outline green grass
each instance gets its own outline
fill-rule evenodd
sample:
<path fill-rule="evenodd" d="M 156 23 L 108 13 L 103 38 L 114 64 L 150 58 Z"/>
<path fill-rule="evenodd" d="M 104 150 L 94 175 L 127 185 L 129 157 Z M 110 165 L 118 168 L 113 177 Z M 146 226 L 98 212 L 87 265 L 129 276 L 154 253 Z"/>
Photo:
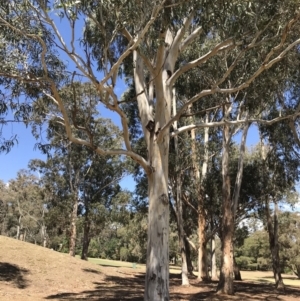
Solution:
<path fill-rule="evenodd" d="M 265 283 L 274 283 L 273 273 L 269 271 L 241 271 L 241 275 L 243 280 L 247 280 L 256 282 Z M 96 258 L 89 258 L 88 261 L 95 264 L 103 266 L 121 267 L 132 268 L 134 263 L 130 262 L 125 262 L 121 261 L 111 260 Z M 283 274 L 284 284 L 294 286 L 300 287 L 300 279 L 293 275 Z M 171 265 L 170 270 L 171 273 L 181 273 L 181 269 L 179 266 L 175 266 Z M 145 264 L 135 264 L 135 268 L 142 272 L 146 270 Z M 194 273 L 197 274 L 197 272 Z"/>
<path fill-rule="evenodd" d="M 125 262 L 121 261 L 111 260 L 96 258 L 88 258 L 88 261 L 95 264 L 103 266 L 121 267 L 134 268 L 138 269 L 142 272 L 144 272 L 146 269 L 146 265 L 144 264 L 140 264 L 129 262 Z M 177 274 L 181 273 L 181 268 L 177 266 L 170 266 L 170 272 L 173 273 L 177 273 Z"/>
<path fill-rule="evenodd" d="M 122 267 L 130 267 L 132 268 L 134 264 L 135 264 L 136 268 L 140 268 L 145 266 L 146 265 L 136 264 L 135 263 L 119 261 L 111 260 L 96 258 L 89 258 L 88 260 L 89 262 L 104 266 Z"/>

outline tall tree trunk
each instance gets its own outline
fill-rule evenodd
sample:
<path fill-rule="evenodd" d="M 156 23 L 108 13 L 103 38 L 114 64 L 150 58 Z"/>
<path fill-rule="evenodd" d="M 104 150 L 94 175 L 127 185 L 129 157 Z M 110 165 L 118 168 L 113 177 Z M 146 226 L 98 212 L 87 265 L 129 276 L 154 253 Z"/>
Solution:
<path fill-rule="evenodd" d="M 155 61 L 155 67 L 151 72 L 152 79 L 148 91 L 145 82 L 143 63 L 141 58 L 136 51 L 133 52 L 134 66 L 134 79 L 140 118 L 141 118 L 143 130 L 148 150 L 148 162 L 152 171 L 147 170 L 149 203 L 148 228 L 147 259 L 144 301 L 165 301 L 169 300 L 169 216 L 168 181 L 169 145 L 170 138 L 169 129 L 162 130 L 170 120 L 173 95 L 172 86 L 169 80 L 174 71 L 175 63 L 179 53 L 179 42 L 173 41 L 173 37 L 170 31 L 165 28 L 161 30 L 160 37 L 166 42 L 159 45 Z M 152 87 L 155 87 L 155 94 L 156 98 L 155 107 L 155 117 L 153 121 L 153 115 L 154 95 Z M 169 9 L 166 9 L 164 13 L 169 14 Z"/>
<path fill-rule="evenodd" d="M 185 239 L 185 234 L 183 226 L 183 219 L 182 196 L 181 170 L 178 148 L 178 138 L 177 136 L 174 137 L 175 155 L 176 153 L 175 165 L 175 173 L 176 179 L 175 183 L 176 187 L 176 193 L 177 223 L 179 240 L 179 244 L 181 256 L 182 269 L 181 272 L 182 281 L 182 285 L 189 285 L 188 272 L 187 259 Z M 175 89 L 173 89 L 173 97 L 172 101 L 173 115 L 174 117 L 176 114 L 176 106 Z M 177 120 L 173 125 L 174 131 L 178 130 L 177 129 Z"/>
<path fill-rule="evenodd" d="M 157 99 L 155 121 L 155 128 L 150 132 L 149 156 L 150 162 L 153 167 L 153 172 L 148 174 L 149 204 L 148 227 L 147 258 L 145 288 L 144 301 L 165 301 L 169 300 L 169 211 L 168 181 L 169 132 L 159 141 L 154 138 L 161 128 L 170 118 L 171 110 L 172 90 L 166 91 L 162 84 L 165 80 L 155 82 Z"/>
<path fill-rule="evenodd" d="M 194 174 L 196 181 L 197 188 L 198 194 L 197 199 L 198 197 L 198 246 L 199 244 L 198 251 L 198 277 L 199 281 L 208 279 L 207 259 L 206 244 L 206 235 L 205 231 L 206 221 L 206 217 L 204 207 L 204 195 L 202 187 L 202 184 L 205 178 L 207 173 L 208 157 L 208 147 L 209 129 L 205 127 L 204 132 L 204 154 L 202 170 L 200 179 L 200 173 L 199 164 L 197 158 L 196 139 L 195 130 L 191 130 L 192 147 L 192 151 L 193 155 L 192 155 Z M 208 115 L 206 115 L 206 122 L 208 122 Z"/>
<path fill-rule="evenodd" d="M 76 246 L 77 228 L 76 230 L 77 215 L 78 205 L 78 201 L 77 194 L 73 194 L 73 207 L 71 217 L 70 235 L 69 254 L 71 256 L 75 256 Z"/>
<path fill-rule="evenodd" d="M 218 280 L 217 270 L 216 259 L 216 254 L 215 239 L 215 235 L 212 235 L 210 242 L 211 242 L 211 279 L 214 280 Z"/>
<path fill-rule="evenodd" d="M 182 200 L 180 200 L 180 206 L 181 208 L 178 208 L 178 215 L 179 217 L 178 224 L 179 242 L 181 255 L 182 265 L 181 275 L 182 277 L 182 285 L 189 285 L 188 272 L 187 255 L 187 251 L 185 241 L 185 235 L 183 227 L 182 213 Z"/>
<path fill-rule="evenodd" d="M 233 276 L 234 272 L 234 251 L 233 242 L 235 226 L 235 220 L 242 181 L 244 157 L 245 153 L 247 135 L 249 127 L 249 123 L 246 123 L 244 127 L 240 148 L 240 153 L 238 165 L 238 168 L 233 195 L 231 200 L 230 189 L 229 160 L 229 147 L 231 139 L 231 133 L 229 125 L 225 124 L 223 131 L 223 143 L 222 166 L 222 195 L 223 199 L 222 208 L 222 221 L 221 225 L 222 229 L 222 256 L 221 263 L 222 263 L 219 282 L 217 290 L 225 294 L 231 295 L 234 294 Z M 227 119 L 231 109 L 231 105 L 226 105 L 224 115 L 226 119 Z M 248 113 L 246 114 L 246 121 L 248 117 Z"/>
<path fill-rule="evenodd" d="M 230 139 L 231 137 L 230 132 L 229 125 L 225 124 L 223 130 L 223 143 L 222 166 L 222 182 L 223 180 L 222 189 L 222 219 L 221 223 L 222 235 L 221 239 L 222 241 L 222 249 L 221 266 L 220 277 L 218 286 L 217 291 L 229 295 L 234 295 L 233 274 L 233 246 L 234 224 L 234 218 L 231 199 L 230 190 L 229 162 L 229 151 Z M 225 118 L 229 112 L 229 107 L 226 107 Z"/>
<path fill-rule="evenodd" d="M 279 290 L 285 290 L 285 288 L 281 273 L 280 264 L 279 250 L 278 237 L 278 205 L 279 204 L 275 203 L 274 210 L 274 225 L 272 222 L 272 218 L 270 212 L 269 205 L 269 201 L 266 196 L 265 207 L 265 212 L 267 220 L 267 225 L 269 237 L 269 241 L 270 249 L 272 257 L 272 263 L 273 273 L 275 281 L 275 287 Z"/>
<path fill-rule="evenodd" d="M 237 211 L 238 203 L 242 181 L 243 172 L 244 160 L 246 148 L 246 143 L 249 126 L 249 123 L 246 123 L 244 126 L 240 147 L 240 151 L 238 165 L 238 169 L 233 193 L 232 202 L 233 206 L 232 207 L 234 219 L 233 219 L 235 224 Z M 234 266 L 234 274 L 235 280 L 241 281 L 242 280 L 240 271 L 235 259 L 235 257 L 233 262 Z M 248 112 L 246 118 L 247 119 L 248 117 Z"/>
<path fill-rule="evenodd" d="M 148 176 L 149 194 L 149 205 L 148 228 L 147 255 L 146 275 L 145 284 L 145 290 L 144 301 L 165 301 L 169 300 L 169 250 L 168 246 L 169 232 L 169 205 L 167 183 L 167 178 L 164 176 L 167 175 L 166 162 L 168 162 L 168 158 L 164 161 L 160 159 L 168 156 L 168 151 L 163 150 L 162 147 L 155 147 L 153 151 L 155 152 L 159 160 L 154 159 L 153 163 L 156 168 L 155 172 Z"/>
<path fill-rule="evenodd" d="M 275 282 L 275 287 L 280 290 L 284 290 L 285 288 L 282 277 L 280 267 L 279 247 L 278 240 L 278 205 L 276 201 L 274 204 L 274 225 L 273 223 L 270 211 L 269 204 L 269 195 L 265 193 L 266 194 L 265 201 L 265 213 L 267 222 L 267 226 L 269 238 L 269 245 L 271 253 L 272 259 L 272 265 Z M 263 160 L 264 164 L 264 179 L 267 179 L 268 169 L 266 162 L 270 148 L 264 144 L 262 137 L 261 140 L 261 156 Z"/>
<path fill-rule="evenodd" d="M 88 260 L 88 251 L 90 240 L 89 234 L 90 228 L 89 211 L 87 206 L 86 209 L 84 220 L 83 244 L 82 249 L 81 259 L 84 260 Z"/>

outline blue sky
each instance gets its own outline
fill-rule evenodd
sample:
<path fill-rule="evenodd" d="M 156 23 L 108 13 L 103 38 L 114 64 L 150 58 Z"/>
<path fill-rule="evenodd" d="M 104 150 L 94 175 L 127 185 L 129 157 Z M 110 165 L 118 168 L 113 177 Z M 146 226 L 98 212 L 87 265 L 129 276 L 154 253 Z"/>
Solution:
<path fill-rule="evenodd" d="M 6 182 L 16 177 L 17 173 L 20 169 L 26 169 L 30 160 L 38 158 L 46 161 L 46 156 L 41 153 L 38 149 L 34 149 L 35 145 L 38 141 L 32 136 L 30 127 L 26 128 L 23 124 L 14 124 L 16 123 L 7 125 L 3 129 L 3 136 L 8 137 L 15 134 L 18 134 L 18 144 L 13 147 L 11 151 L 7 154 L 3 153 L 0 154 L 0 179 Z M 253 125 L 249 130 L 247 141 L 248 146 L 256 144 L 258 142 L 258 138 L 257 129 Z M 131 176 L 127 176 L 129 177 L 124 178 L 121 183 L 123 187 L 130 190 L 134 190 L 134 181 Z M 121 124 L 114 114 L 104 108 L 102 111 L 102 117 L 111 118 L 117 123 L 115 124 Z"/>
<path fill-rule="evenodd" d="M 41 153 L 38 149 L 33 148 L 38 141 L 32 136 L 30 127 L 26 128 L 23 124 L 12 123 L 3 127 L 2 132 L 3 137 L 8 138 L 15 134 L 18 134 L 18 142 L 8 154 L 2 153 L 0 155 L 0 179 L 6 182 L 16 177 L 17 173 L 20 169 L 26 169 L 30 160 L 37 158 L 45 160 L 46 156 Z M 53 20 L 54 19 L 67 45 L 71 38 L 68 22 L 64 19 L 60 19 L 52 13 Z M 248 134 L 247 145 L 252 145 L 258 143 L 258 136 L 257 131 L 253 125 L 250 129 Z M 118 115 L 104 108 L 100 110 L 103 118 L 111 118 L 116 124 L 120 126 L 120 121 Z M 78 35 L 75 39 L 75 44 L 79 54 L 81 54 L 79 41 L 77 40 L 81 33 L 84 24 L 82 20 L 78 20 L 78 23 L 76 27 L 76 31 Z M 133 190 L 135 183 L 130 175 L 122 180 L 121 184 L 125 189 Z M 67 63 L 70 70 L 76 70 L 73 62 L 71 62 L 69 56 L 68 58 L 63 52 L 60 57 Z M 117 84 L 117 89 L 116 91 L 119 96 L 123 93 L 126 87 L 123 81 L 119 80 Z M 96 77 L 98 75 L 100 80 L 102 73 L 95 70 Z M 240 135 L 236 137 L 239 140 Z"/>

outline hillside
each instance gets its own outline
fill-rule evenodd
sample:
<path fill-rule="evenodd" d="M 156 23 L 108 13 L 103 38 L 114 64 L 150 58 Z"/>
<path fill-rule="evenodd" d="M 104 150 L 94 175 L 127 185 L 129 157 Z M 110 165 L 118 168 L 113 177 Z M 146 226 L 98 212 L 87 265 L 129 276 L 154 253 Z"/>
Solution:
<path fill-rule="evenodd" d="M 87 301 L 94 300 L 117 301 L 143 301 L 144 268 L 133 269 L 129 263 L 118 262 L 123 267 L 109 266 L 101 266 L 94 263 L 85 261 L 38 246 L 6 237 L 0 236 L 0 301 L 16 301 L 67 300 L 71 301 L 76 300 Z M 259 301 L 266 300 L 295 301 L 300 299 L 300 289 L 288 285 L 285 294 L 280 294 L 274 290 L 274 286 L 267 281 L 271 273 L 251 272 L 247 276 L 253 275 L 253 280 L 236 283 L 236 295 L 229 297 L 215 294 L 216 283 L 199 283 L 196 278 L 191 280 L 191 287 L 180 287 L 181 281 L 179 274 L 171 274 L 170 281 L 170 301 L 182 301 L 211 300 L 215 301 L 232 300 L 254 300 Z M 290 277 L 290 282 L 296 281 L 294 277 Z M 111 261 L 112 266 L 118 263 Z"/>
<path fill-rule="evenodd" d="M 117 290 L 111 289 L 114 283 L 114 278 L 118 273 L 123 277 L 126 272 L 126 268 L 122 268 L 122 273 L 118 272 L 119 268 L 113 267 L 100 267 L 92 263 L 86 262 L 77 258 L 73 258 L 66 254 L 59 253 L 55 251 L 31 244 L 2 236 L 0 236 L 0 301 L 10 300 L 20 301 L 39 300 L 83 300 L 105 300 L 111 297 L 113 298 Z M 133 277 L 130 273 L 127 277 Z M 141 291 L 138 296 L 142 296 Z M 105 275 L 102 271 L 105 270 Z"/>

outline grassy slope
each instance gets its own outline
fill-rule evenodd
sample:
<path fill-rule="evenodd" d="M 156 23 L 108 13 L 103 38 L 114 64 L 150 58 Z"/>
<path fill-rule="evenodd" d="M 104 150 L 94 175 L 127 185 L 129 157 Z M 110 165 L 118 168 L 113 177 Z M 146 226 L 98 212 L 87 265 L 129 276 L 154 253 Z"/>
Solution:
<path fill-rule="evenodd" d="M 42 297 L 66 291 L 75 291 L 78 289 L 88 289 L 93 282 L 100 281 L 104 279 L 100 267 L 92 263 L 82 261 L 81 259 L 72 258 L 66 254 L 62 254 L 55 251 L 31 244 L 6 237 L 0 236 L 0 300 L 14 300 L 18 301 L 25 300 L 41 300 Z"/>
<path fill-rule="evenodd" d="M 143 289 L 145 265 L 136 265 L 134 270 L 132 263 L 123 262 L 99 259 L 92 259 L 88 262 L 38 246 L 6 237 L 0 236 L 0 301 L 12 300 L 16 301 L 59 300 L 123 300 L 118 297 L 123 296 L 129 293 L 133 296 L 138 297 L 129 300 L 141 300 Z M 273 282 L 272 273 L 268 272 L 242 272 L 242 279 L 263 283 Z M 284 284 L 300 287 L 300 281 L 289 275 L 285 275 Z M 180 273 L 178 266 L 171 269 L 171 273 Z M 190 291 L 199 290 L 196 286 L 190 287 Z M 172 291 L 181 290 L 173 285 Z M 185 288 L 184 293 L 188 293 Z"/>

